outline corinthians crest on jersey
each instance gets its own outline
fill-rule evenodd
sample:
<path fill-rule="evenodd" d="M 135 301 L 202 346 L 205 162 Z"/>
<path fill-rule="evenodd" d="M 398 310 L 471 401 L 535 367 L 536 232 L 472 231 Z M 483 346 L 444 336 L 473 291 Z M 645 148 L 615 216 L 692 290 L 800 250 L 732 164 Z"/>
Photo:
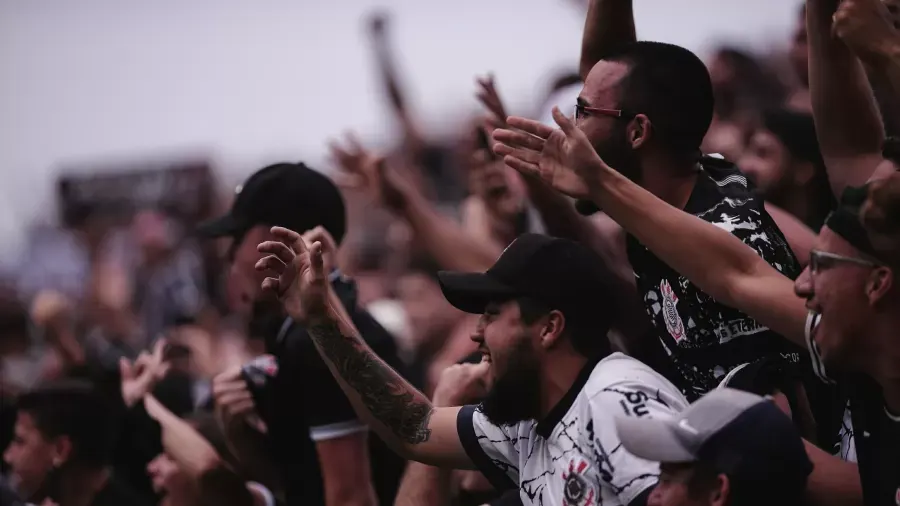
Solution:
<path fill-rule="evenodd" d="M 608 506 L 627 505 L 650 490 L 658 479 L 658 464 L 637 458 L 623 449 L 617 436 L 614 421 L 616 416 L 643 417 L 669 416 L 684 409 L 688 403 L 676 387 L 646 365 L 621 353 L 614 353 L 598 362 L 588 365 L 568 393 L 544 420 L 528 421 L 509 426 L 497 426 L 490 423 L 476 406 L 467 406 L 460 411 L 458 425 L 461 440 L 469 456 L 494 485 L 518 487 L 523 504 L 570 506 Z"/>

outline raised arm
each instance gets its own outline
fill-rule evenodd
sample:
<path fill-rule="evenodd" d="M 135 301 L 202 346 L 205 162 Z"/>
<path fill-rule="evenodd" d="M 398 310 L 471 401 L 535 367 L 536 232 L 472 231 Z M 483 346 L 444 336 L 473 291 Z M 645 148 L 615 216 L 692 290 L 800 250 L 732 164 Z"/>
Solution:
<path fill-rule="evenodd" d="M 384 13 L 378 12 L 369 17 L 369 33 L 371 45 L 373 50 L 380 80 L 387 94 L 390 105 L 398 122 L 400 123 L 407 146 L 415 152 L 424 146 L 424 139 L 408 107 L 404 91 L 401 86 L 388 38 L 388 29 L 389 17 Z"/>
<path fill-rule="evenodd" d="M 453 219 L 441 213 L 426 197 L 415 181 L 413 169 L 404 170 L 368 153 L 359 143 L 351 140 L 346 146 L 331 145 L 332 154 L 342 168 L 353 181 L 352 186 L 370 196 L 374 202 L 385 207 L 398 216 L 406 220 L 413 232 L 416 241 L 430 253 L 442 268 L 452 270 L 482 271 L 490 267 L 502 251 L 498 245 L 472 237 Z"/>
<path fill-rule="evenodd" d="M 800 346 L 805 347 L 804 326 L 807 315 L 803 300 L 794 295 L 792 281 L 778 272 L 737 238 L 709 223 L 669 205 L 609 167 L 598 156 L 583 133 L 560 110 L 554 109 L 554 118 L 563 130 L 557 130 L 525 118 L 509 118 L 508 123 L 521 131 L 503 130 L 495 131 L 495 150 L 505 156 L 505 161 L 519 171 L 540 176 L 558 190 L 578 198 L 590 198 L 625 229 L 665 262 L 714 298 L 743 311 Z"/>
<path fill-rule="evenodd" d="M 144 397 L 144 404 L 148 414 L 158 422 L 162 429 L 162 440 L 165 451 L 198 487 L 201 495 L 211 504 L 230 506 L 253 506 L 254 500 L 243 479 L 227 466 L 209 442 L 186 422 L 175 415 L 163 406 L 150 394 Z"/>
<path fill-rule="evenodd" d="M 278 275 L 264 280 L 263 288 L 279 297 L 287 313 L 297 321 L 304 324 L 316 347 L 358 414 L 392 449 L 405 458 L 439 466 L 463 468 L 474 467 L 462 445 L 457 430 L 457 415 L 460 408 L 435 408 L 426 396 L 412 386 L 372 351 L 359 334 L 327 280 L 323 265 L 322 242 L 316 242 L 308 247 L 299 234 L 276 226 L 271 232 L 283 242 L 269 241 L 260 244 L 259 251 L 268 255 L 257 264 L 257 268 Z"/>
<path fill-rule="evenodd" d="M 834 15 L 833 32 L 866 64 L 869 77 L 876 89 L 876 97 L 886 120 L 897 121 L 898 103 L 900 96 L 900 34 L 895 27 L 896 18 L 893 18 L 881 0 L 848 0 L 841 3 Z"/>
<path fill-rule="evenodd" d="M 632 0 L 590 0 L 583 36 L 579 70 L 580 77 L 585 80 L 590 71 L 606 52 L 619 45 L 636 41 L 636 33 L 633 12 Z"/>
<path fill-rule="evenodd" d="M 807 27 L 809 43 L 809 59 L 810 91 L 817 136 L 833 191 L 839 197 L 845 187 L 860 185 L 867 181 L 882 161 L 881 148 L 884 138 L 884 131 L 877 105 L 863 67 L 860 62 L 846 44 L 832 34 L 832 18 L 840 0 L 807 0 Z"/>

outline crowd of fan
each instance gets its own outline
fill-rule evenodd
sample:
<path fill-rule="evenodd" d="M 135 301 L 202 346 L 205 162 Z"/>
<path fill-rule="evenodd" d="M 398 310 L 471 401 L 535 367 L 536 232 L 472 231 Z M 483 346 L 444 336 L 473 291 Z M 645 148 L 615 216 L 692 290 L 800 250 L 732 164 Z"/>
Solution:
<path fill-rule="evenodd" d="M 900 505 L 900 280 L 900 144 L 888 136 L 900 115 L 900 40 L 894 4 L 877 0 L 808 0 L 799 12 L 785 73 L 736 49 L 721 49 L 707 66 L 688 50 L 661 42 L 637 41 L 631 0 L 591 0 L 587 12 L 579 70 L 558 78 L 533 119 L 509 115 L 491 77 L 477 79 L 477 95 L 485 111 L 457 140 L 436 143 L 420 131 L 393 68 L 386 17 L 371 19 L 371 44 L 404 141 L 391 152 L 375 153 L 351 137 L 329 146 L 340 175 L 333 179 L 300 163 L 280 163 L 260 169 L 239 187 L 227 214 L 182 234 L 161 211 L 140 211 L 116 240 L 89 218 L 72 235 L 90 268 L 77 294 L 47 287 L 3 294 L 0 306 L 0 446 L 3 450 L 0 506 L 211 505 L 662 505 Z M 220 259 L 203 263 L 201 250 L 217 250 Z"/>

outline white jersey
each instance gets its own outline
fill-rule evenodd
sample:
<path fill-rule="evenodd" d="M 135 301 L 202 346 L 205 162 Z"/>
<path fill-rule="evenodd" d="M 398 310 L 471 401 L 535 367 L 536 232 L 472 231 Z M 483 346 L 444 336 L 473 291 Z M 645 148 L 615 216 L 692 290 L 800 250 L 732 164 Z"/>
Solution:
<path fill-rule="evenodd" d="M 635 418 L 669 416 L 686 408 L 689 402 L 672 383 L 643 363 L 621 353 L 614 353 L 597 363 L 589 365 L 557 406 L 540 422 L 531 420 L 508 426 L 498 426 L 491 424 L 476 406 L 466 406 L 459 412 L 458 427 L 460 438 L 470 458 L 495 486 L 518 487 L 523 504 L 550 506 L 626 506 L 657 482 L 660 465 L 633 456 L 623 449 L 615 428 L 615 417 L 622 414 Z"/>

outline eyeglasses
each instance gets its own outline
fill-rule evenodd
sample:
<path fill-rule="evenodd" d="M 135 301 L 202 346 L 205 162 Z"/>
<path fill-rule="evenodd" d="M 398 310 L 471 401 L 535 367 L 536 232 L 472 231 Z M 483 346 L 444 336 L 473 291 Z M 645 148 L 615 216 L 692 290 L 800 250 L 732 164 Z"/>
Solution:
<path fill-rule="evenodd" d="M 811 274 L 816 274 L 822 270 L 832 267 L 835 263 L 842 262 L 854 264 L 859 266 L 871 268 L 880 267 L 880 264 L 868 260 L 841 255 L 817 250 L 812 250 L 810 253 L 809 267 Z"/>
<path fill-rule="evenodd" d="M 607 116 L 617 118 L 631 118 L 637 115 L 620 109 L 612 109 L 588 107 L 581 104 L 576 104 L 574 107 L 574 119 L 581 119 L 587 116 L 585 113 L 589 113 Z"/>

